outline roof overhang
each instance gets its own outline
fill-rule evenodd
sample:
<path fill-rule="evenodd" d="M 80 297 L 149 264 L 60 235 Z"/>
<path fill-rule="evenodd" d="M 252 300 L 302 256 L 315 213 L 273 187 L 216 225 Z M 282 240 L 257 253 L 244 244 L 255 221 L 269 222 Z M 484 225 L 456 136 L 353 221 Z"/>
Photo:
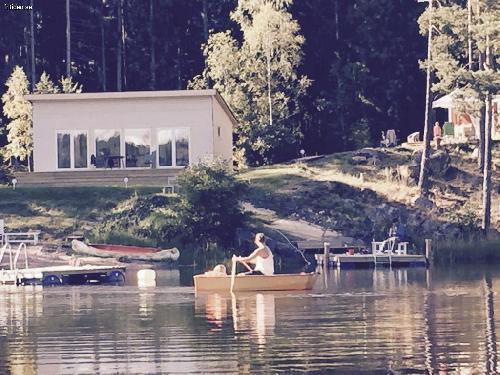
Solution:
<path fill-rule="evenodd" d="M 220 94 L 214 89 L 207 89 L 205 90 L 180 90 L 158 91 L 138 91 L 116 92 L 75 93 L 67 94 L 30 94 L 25 96 L 26 99 L 32 102 L 69 101 L 101 100 L 134 99 L 174 98 L 210 97 L 215 98 L 226 114 L 230 119 L 233 125 L 237 125 L 236 118 L 227 104 Z"/>

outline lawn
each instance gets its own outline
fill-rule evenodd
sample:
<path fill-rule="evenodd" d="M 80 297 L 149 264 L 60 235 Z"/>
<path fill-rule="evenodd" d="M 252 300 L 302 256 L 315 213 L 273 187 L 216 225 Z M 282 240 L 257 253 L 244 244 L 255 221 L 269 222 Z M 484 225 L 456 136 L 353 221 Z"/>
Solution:
<path fill-rule="evenodd" d="M 129 189 L 113 187 L 97 187 L 19 188 L 15 190 L 5 187 L 0 187 L 0 218 L 5 220 L 6 227 L 8 231 L 20 230 L 24 231 L 30 229 L 42 231 L 44 240 L 64 239 L 65 236 L 73 232 L 91 229 L 97 222 L 101 221 L 105 214 L 122 202 L 135 194 L 148 194 L 159 192 L 159 188 L 139 188 Z"/>

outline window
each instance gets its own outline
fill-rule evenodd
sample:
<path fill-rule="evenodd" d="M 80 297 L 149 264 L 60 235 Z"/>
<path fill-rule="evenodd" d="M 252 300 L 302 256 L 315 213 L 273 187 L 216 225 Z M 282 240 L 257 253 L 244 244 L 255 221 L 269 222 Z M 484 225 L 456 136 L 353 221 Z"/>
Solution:
<path fill-rule="evenodd" d="M 57 165 L 59 169 L 67 168 L 71 168 L 71 162 L 70 141 L 71 133 L 57 133 Z"/>
<path fill-rule="evenodd" d="M 176 152 L 176 166 L 187 166 L 189 163 L 189 131 L 186 129 L 175 129 Z"/>
<path fill-rule="evenodd" d="M 60 169 L 83 168 L 87 168 L 88 164 L 87 139 L 87 133 L 84 131 L 59 131 L 57 134 L 57 168 Z"/>
<path fill-rule="evenodd" d="M 189 129 L 164 129 L 158 131 L 158 143 L 159 165 L 160 167 L 181 166 L 185 166 L 189 165 Z"/>
<path fill-rule="evenodd" d="M 172 159 L 173 161 L 172 154 L 173 150 L 172 146 L 173 142 L 173 130 L 160 130 L 158 133 L 158 146 L 159 162 L 159 166 L 172 166 Z"/>
<path fill-rule="evenodd" d="M 149 129 L 125 129 L 125 145 L 126 167 L 151 167 L 152 162 L 150 154 L 150 133 Z"/>
<path fill-rule="evenodd" d="M 102 130 L 95 130 L 95 140 L 96 148 L 95 146 L 96 154 L 96 167 L 103 168 L 109 166 L 110 161 L 115 162 L 115 158 L 121 158 L 120 145 L 120 131 L 111 129 Z"/>
<path fill-rule="evenodd" d="M 87 157 L 87 136 L 86 132 L 75 132 L 73 136 L 74 136 L 73 140 L 74 148 L 74 168 L 87 168 L 88 164 Z"/>

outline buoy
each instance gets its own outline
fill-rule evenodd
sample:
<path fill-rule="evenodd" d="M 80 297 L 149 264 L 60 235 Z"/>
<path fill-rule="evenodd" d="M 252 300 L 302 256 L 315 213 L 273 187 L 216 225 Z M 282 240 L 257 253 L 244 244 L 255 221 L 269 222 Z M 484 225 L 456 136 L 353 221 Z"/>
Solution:
<path fill-rule="evenodd" d="M 156 285 L 156 273 L 154 270 L 150 269 L 142 269 L 137 272 L 137 276 L 138 284 L 139 287 L 155 287 Z"/>

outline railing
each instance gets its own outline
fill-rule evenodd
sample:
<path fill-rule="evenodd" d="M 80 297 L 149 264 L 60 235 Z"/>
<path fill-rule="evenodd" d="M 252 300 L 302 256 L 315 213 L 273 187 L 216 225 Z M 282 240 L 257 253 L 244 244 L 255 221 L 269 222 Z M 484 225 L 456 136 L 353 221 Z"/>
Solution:
<path fill-rule="evenodd" d="M 12 248 L 10 244 L 11 243 L 5 243 L 1 249 L 0 250 L 0 265 L 1 265 L 3 258 L 8 249 L 9 251 L 9 268 L 11 271 L 13 267 L 12 256 Z"/>
<path fill-rule="evenodd" d="M 12 251 L 12 247 L 10 243 L 6 243 L 0 250 L 0 264 L 1 264 L 4 256 L 7 251 L 8 251 L 9 255 L 9 268 L 12 272 L 12 270 L 18 270 L 17 263 L 21 254 L 22 250 L 24 250 L 24 261 L 26 270 L 29 266 L 28 265 L 28 261 L 27 248 L 25 243 L 20 243 L 13 257 Z"/>

